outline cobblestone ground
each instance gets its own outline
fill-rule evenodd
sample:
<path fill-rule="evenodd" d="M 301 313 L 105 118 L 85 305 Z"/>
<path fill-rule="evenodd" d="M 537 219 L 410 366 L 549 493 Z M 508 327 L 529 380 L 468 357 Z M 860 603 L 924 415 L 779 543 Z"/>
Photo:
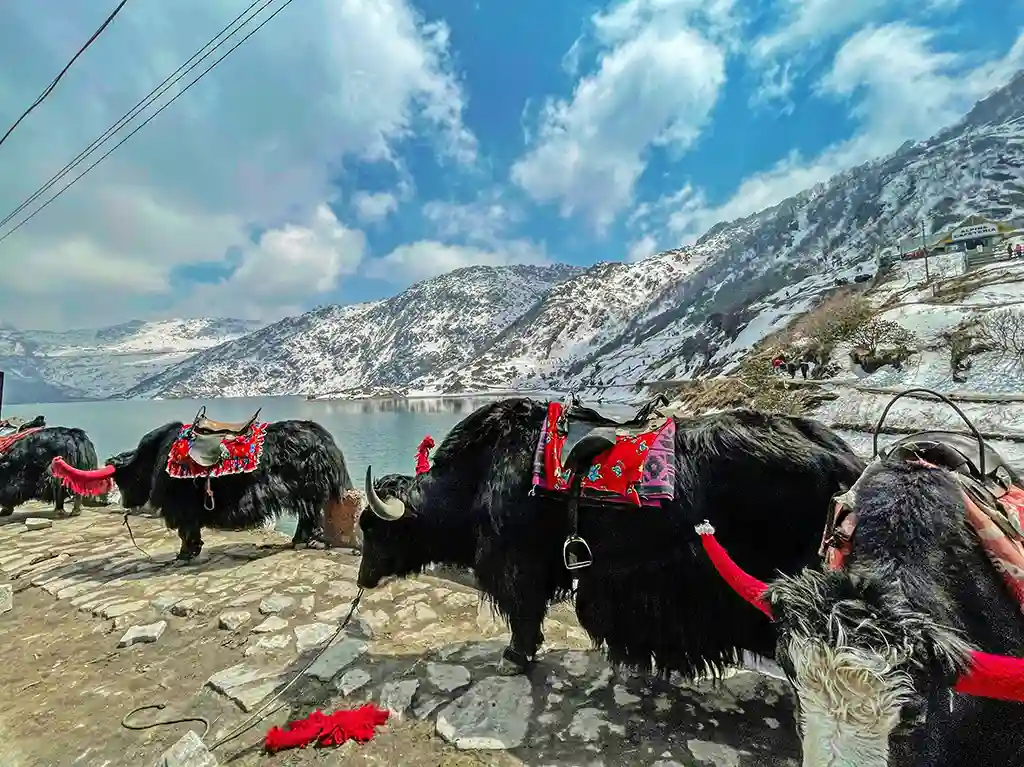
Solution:
<path fill-rule="evenodd" d="M 495 675 L 495 664 L 508 635 L 469 587 L 426 576 L 368 592 L 348 629 L 331 640 L 354 595 L 358 556 L 350 551 L 292 550 L 281 536 L 269 532 L 225 533 L 204 530 L 205 552 L 196 565 L 173 563 L 179 540 L 156 519 L 130 517 L 138 548 L 131 543 L 118 510 L 86 510 L 77 518 L 37 521 L 41 507 L 26 506 L 0 524 L 0 759 L 3 767 L 99 767 L 165 764 L 176 767 L 321 764 L 461 767 L 465 765 L 616 766 L 624 765 L 745 767 L 799 764 L 790 701 L 783 682 L 751 671 L 741 671 L 719 683 L 671 684 L 613 672 L 590 646 L 568 608 L 559 607 L 545 626 L 546 652 L 529 677 L 506 678 Z M 267 728 L 320 710 L 355 707 L 369 699 L 393 711 L 389 721 L 369 743 L 264 755 L 259 748 Z M 138 731 L 122 728 L 121 718 L 137 706 L 166 703 L 164 710 L 138 713 L 133 723 L 200 715 L 213 723 L 204 743 L 212 745 L 268 703 L 267 716 L 237 738 L 213 750 L 216 761 L 161 756 L 191 730 L 203 736 L 203 725 L 191 722 Z"/>

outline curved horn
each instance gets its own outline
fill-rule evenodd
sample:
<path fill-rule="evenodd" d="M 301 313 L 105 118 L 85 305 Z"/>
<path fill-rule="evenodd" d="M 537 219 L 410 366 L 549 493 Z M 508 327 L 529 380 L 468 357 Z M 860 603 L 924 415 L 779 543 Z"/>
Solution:
<path fill-rule="evenodd" d="M 368 465 L 365 480 L 365 492 L 370 509 L 376 516 L 388 521 L 393 521 L 401 518 L 405 512 L 405 505 L 400 499 L 394 498 L 384 501 L 378 496 L 373 485 L 372 476 L 372 467 Z"/>
<path fill-rule="evenodd" d="M 1024 659 L 991 654 L 979 651 L 971 651 L 969 670 L 960 677 L 954 688 L 959 693 L 1014 702 L 1024 702 Z"/>
<path fill-rule="evenodd" d="M 736 564 L 714 536 L 715 528 L 706 520 L 701 524 L 694 527 L 707 554 L 718 572 L 730 587 L 746 601 L 766 615 L 770 619 L 774 618 L 766 599 L 767 584 L 746 573 Z"/>
<path fill-rule="evenodd" d="M 112 489 L 115 467 L 108 464 L 93 470 L 82 470 L 69 465 L 59 456 L 51 461 L 50 469 L 53 476 L 57 478 L 68 488 L 78 495 L 95 496 L 108 492 Z"/>

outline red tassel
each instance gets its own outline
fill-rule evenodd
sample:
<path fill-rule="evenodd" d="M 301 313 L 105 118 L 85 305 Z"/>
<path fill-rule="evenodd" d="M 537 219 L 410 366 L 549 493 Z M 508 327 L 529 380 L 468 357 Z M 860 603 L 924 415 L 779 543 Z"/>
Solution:
<path fill-rule="evenodd" d="M 1014 702 L 1024 702 L 1024 659 L 973 651 L 971 655 L 971 667 L 958 681 L 954 689 L 960 693 Z"/>
<path fill-rule="evenodd" d="M 51 463 L 51 473 L 73 492 L 79 495 L 90 496 L 97 496 L 109 492 L 113 487 L 114 467 L 109 464 L 94 470 L 82 470 L 69 465 L 59 456 L 53 459 Z"/>
<path fill-rule="evenodd" d="M 315 742 L 318 747 L 339 745 L 350 739 L 365 743 L 375 736 L 375 727 L 385 724 L 389 716 L 389 711 L 378 709 L 374 704 L 366 704 L 358 709 L 352 710 L 340 710 L 328 716 L 318 709 L 304 719 L 292 721 L 283 728 L 277 726 L 273 727 L 266 733 L 264 747 L 267 752 L 272 754 L 285 749 L 305 746 Z"/>
<path fill-rule="evenodd" d="M 429 472 L 430 468 L 429 455 L 430 451 L 435 445 L 434 441 L 430 435 L 426 435 L 421 442 L 417 450 L 416 473 L 417 475 Z"/>
<path fill-rule="evenodd" d="M 767 585 L 744 571 L 736 564 L 714 536 L 714 528 L 706 521 L 694 528 L 700 536 L 703 547 L 720 575 L 742 598 L 765 614 L 770 619 L 774 619 L 771 610 L 765 599 Z"/>

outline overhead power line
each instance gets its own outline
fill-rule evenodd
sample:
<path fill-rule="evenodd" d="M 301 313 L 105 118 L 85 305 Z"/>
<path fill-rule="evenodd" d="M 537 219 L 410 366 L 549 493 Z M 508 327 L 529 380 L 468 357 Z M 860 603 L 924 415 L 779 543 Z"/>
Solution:
<path fill-rule="evenodd" d="M 23 201 L 0 221 L 0 228 L 4 227 L 13 219 L 45 193 L 72 170 L 80 164 L 156 101 L 226 42 L 273 2 L 273 0 L 255 0 L 181 65 L 94 140 L 71 161 L 65 165 L 30 196 Z M 261 6 L 238 25 L 240 19 L 254 9 L 257 5 Z M 232 31 L 217 42 L 228 30 Z"/>
<path fill-rule="evenodd" d="M 84 51 L 97 39 L 125 5 L 128 0 L 121 0 L 101 25 L 90 37 L 58 74 L 54 79 L 25 111 L 8 129 L 0 139 L 1 146 L 24 119 L 38 106 L 44 101 L 55 88 L 58 83 Z"/>

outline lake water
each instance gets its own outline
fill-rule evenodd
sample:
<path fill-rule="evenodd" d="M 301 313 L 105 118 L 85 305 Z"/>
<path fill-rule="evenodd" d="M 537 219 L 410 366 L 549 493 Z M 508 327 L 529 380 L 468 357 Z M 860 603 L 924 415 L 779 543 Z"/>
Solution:
<path fill-rule="evenodd" d="M 183 399 L 153 400 L 121 400 L 4 406 L 1 417 L 21 416 L 28 419 L 43 414 L 48 424 L 82 428 L 94 442 L 101 461 L 116 453 L 134 448 L 145 433 L 169 421 L 190 422 L 202 405 L 206 405 L 209 417 L 223 421 L 245 420 L 261 407 L 261 420 L 306 419 L 316 421 L 330 431 L 341 448 L 354 483 L 359 487 L 367 465 L 372 463 L 375 475 L 414 472 L 416 449 L 424 436 L 430 434 L 438 444 L 453 426 L 478 408 L 497 397 L 456 397 L 373 400 L 307 400 L 301 397 L 266 397 L 262 398 L 223 398 L 203 401 Z M 294 529 L 294 519 L 281 521 L 278 528 L 290 534 Z M 607 408 L 611 412 L 632 410 L 627 408 Z"/>

